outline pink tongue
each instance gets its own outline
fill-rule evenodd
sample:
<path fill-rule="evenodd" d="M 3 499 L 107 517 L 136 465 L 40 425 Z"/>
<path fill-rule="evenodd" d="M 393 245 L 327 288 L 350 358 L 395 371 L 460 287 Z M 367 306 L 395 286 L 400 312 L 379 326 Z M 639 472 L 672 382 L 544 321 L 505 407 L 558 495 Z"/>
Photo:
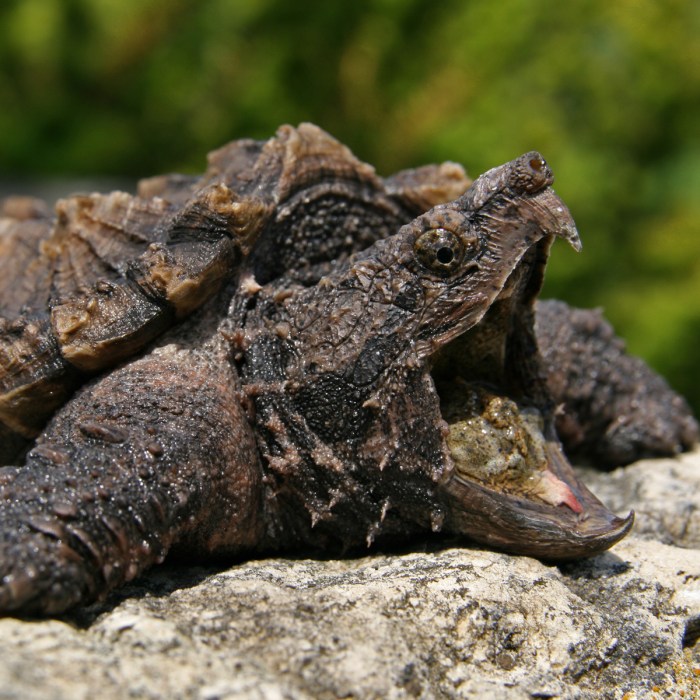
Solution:
<path fill-rule="evenodd" d="M 553 505 L 565 505 L 578 514 L 582 512 L 583 508 L 567 484 L 560 479 L 549 469 L 545 469 L 540 476 L 540 482 L 538 485 L 537 493 L 544 501 Z"/>

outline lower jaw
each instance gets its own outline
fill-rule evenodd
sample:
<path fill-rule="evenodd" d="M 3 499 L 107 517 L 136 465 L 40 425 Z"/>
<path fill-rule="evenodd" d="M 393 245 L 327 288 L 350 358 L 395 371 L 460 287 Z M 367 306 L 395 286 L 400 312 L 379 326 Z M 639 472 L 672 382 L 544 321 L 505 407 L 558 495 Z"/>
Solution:
<path fill-rule="evenodd" d="M 583 506 L 582 514 L 577 514 L 562 506 L 555 507 L 517 499 L 491 490 L 475 482 L 467 482 L 456 476 L 446 487 L 450 506 L 444 530 L 464 537 L 470 541 L 515 554 L 532 556 L 543 560 L 562 561 L 592 556 L 609 548 L 628 533 L 634 521 L 633 512 L 623 519 L 608 511 L 578 480 L 568 481 L 571 489 Z"/>
<path fill-rule="evenodd" d="M 567 560 L 593 555 L 610 547 L 628 532 L 633 522 L 633 513 L 622 519 L 608 510 L 580 481 L 564 454 L 554 432 L 552 421 L 547 412 L 524 400 L 515 401 L 497 387 L 456 379 L 448 389 L 443 382 L 438 384 L 443 414 L 451 428 L 447 439 L 454 464 L 454 475 L 447 485 L 449 516 L 446 524 L 449 531 L 490 547 L 549 560 Z"/>

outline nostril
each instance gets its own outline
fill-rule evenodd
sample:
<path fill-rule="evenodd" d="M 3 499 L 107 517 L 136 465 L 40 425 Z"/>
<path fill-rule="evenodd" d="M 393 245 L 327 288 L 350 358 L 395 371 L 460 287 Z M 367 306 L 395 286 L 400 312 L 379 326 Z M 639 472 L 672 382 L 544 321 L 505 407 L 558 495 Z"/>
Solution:
<path fill-rule="evenodd" d="M 545 163 L 543 159 L 539 157 L 534 158 L 530 159 L 529 164 L 531 168 L 537 172 L 541 172 L 544 169 Z"/>

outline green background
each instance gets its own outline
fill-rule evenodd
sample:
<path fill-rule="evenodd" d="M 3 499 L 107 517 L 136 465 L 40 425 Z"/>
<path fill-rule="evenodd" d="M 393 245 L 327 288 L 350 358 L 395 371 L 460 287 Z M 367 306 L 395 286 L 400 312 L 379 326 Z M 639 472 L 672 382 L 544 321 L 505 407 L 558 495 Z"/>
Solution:
<path fill-rule="evenodd" d="M 316 122 L 386 174 L 399 168 L 448 159 L 462 162 L 473 176 L 534 147 L 544 154 L 557 174 L 557 188 L 574 213 L 585 245 L 581 255 L 556 245 L 545 292 L 581 305 L 602 306 L 630 347 L 659 369 L 700 408 L 700 198 L 700 3 L 695 0 L 583 0 L 569 3 L 540 0 L 312 0 L 302 3 L 278 0 L 5 0 L 0 8 L 0 179 L 15 183 L 27 178 L 67 178 L 109 175 L 131 178 L 172 170 L 201 171 L 206 151 L 238 136 L 269 137 L 280 123 Z"/>

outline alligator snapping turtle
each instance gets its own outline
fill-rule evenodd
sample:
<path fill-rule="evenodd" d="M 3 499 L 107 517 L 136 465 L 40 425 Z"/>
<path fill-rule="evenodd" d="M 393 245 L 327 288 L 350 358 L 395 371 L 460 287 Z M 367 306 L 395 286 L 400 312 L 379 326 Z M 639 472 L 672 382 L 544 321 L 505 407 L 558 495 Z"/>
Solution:
<path fill-rule="evenodd" d="M 633 517 L 617 518 L 575 476 L 556 437 L 555 419 L 573 449 L 594 445 L 597 458 L 611 461 L 685 449 L 697 439 L 697 426 L 684 403 L 644 367 L 627 357 L 601 318 L 559 306 L 544 308 L 536 328 L 544 348 L 536 348 L 535 304 L 549 248 L 556 236 L 580 247 L 571 214 L 551 188 L 552 172 L 538 153 L 528 153 L 469 182 L 458 165 L 427 166 L 382 179 L 329 135 L 309 124 L 282 128 L 269 142 L 237 141 L 211 154 L 207 171 L 199 178 L 168 176 L 141 181 L 137 197 L 122 193 L 70 197 L 58 203 L 54 216 L 32 200 L 8 199 L 0 225 L 0 457 L 7 466 L 0 467 L 0 612 L 55 614 L 102 596 L 174 551 L 190 556 L 226 556 L 302 547 L 336 552 L 429 530 L 459 534 L 474 542 L 553 560 L 585 556 L 609 547 L 630 529 Z M 613 406 L 613 416 L 598 410 L 596 400 Z"/>

